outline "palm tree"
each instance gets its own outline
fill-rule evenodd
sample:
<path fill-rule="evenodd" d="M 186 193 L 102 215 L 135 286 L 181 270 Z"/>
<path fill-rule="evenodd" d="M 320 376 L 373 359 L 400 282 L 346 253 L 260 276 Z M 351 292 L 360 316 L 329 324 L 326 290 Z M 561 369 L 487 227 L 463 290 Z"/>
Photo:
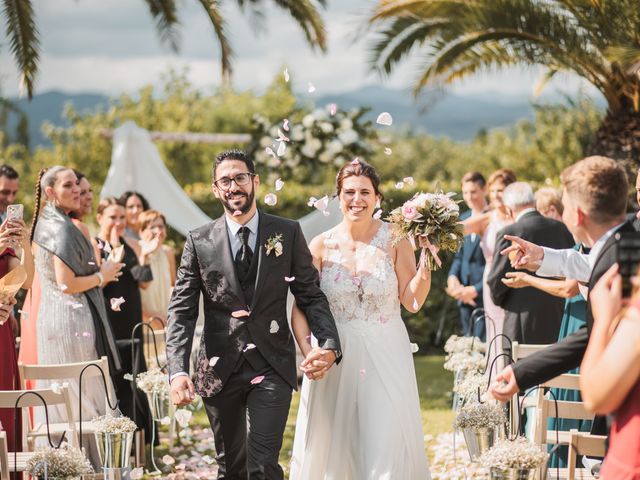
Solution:
<path fill-rule="evenodd" d="M 640 163 L 640 11 L 638 0 L 379 0 L 368 22 L 376 28 L 379 36 L 372 45 L 371 67 L 387 75 L 410 53 L 421 55 L 421 67 L 414 86 L 414 94 L 418 94 L 425 86 L 445 85 L 482 71 L 496 70 L 517 65 L 540 65 L 547 68 L 541 86 L 558 72 L 572 72 L 587 80 L 601 92 L 607 103 L 607 113 L 589 149 L 588 154 L 599 154 Z"/>
<path fill-rule="evenodd" d="M 3 0 L 3 14 L 5 18 L 11 51 L 19 69 L 21 77 L 20 81 L 21 89 L 25 89 L 30 99 L 33 95 L 34 83 L 38 68 L 40 41 L 31 0 Z M 273 0 L 274 4 L 287 12 L 298 23 L 311 47 L 326 51 L 326 34 L 324 24 L 319 11 L 319 7 L 326 7 L 326 0 Z M 179 45 L 177 0 L 145 0 L 162 41 L 168 44 L 174 51 L 178 50 Z M 228 80 L 232 72 L 232 62 L 233 52 L 226 34 L 226 27 L 221 8 L 222 0 L 196 0 L 205 11 L 212 25 L 220 47 L 222 78 Z M 255 18 L 261 18 L 265 0 L 234 0 L 244 10 L 250 8 Z"/>

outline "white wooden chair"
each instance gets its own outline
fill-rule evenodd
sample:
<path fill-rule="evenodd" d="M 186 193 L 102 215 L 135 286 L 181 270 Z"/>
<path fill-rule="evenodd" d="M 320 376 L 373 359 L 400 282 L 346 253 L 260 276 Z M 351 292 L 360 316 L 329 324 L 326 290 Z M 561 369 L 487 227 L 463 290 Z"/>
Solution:
<path fill-rule="evenodd" d="M 14 408 L 16 402 L 20 396 L 27 392 L 37 393 L 45 402 L 48 407 L 55 405 L 63 405 L 67 414 L 68 422 L 64 424 L 59 424 L 61 428 L 49 430 L 53 441 L 65 431 L 65 438 L 71 445 L 78 446 L 78 435 L 68 388 L 68 384 L 64 383 L 59 390 L 45 389 L 6 391 L 0 391 L 0 408 Z M 27 451 L 15 452 L 8 452 L 6 436 L 4 438 L 4 447 L 0 441 L 0 455 L 3 480 L 5 476 L 5 452 L 7 461 L 6 466 L 7 480 L 9 479 L 8 472 L 24 471 L 28 460 L 33 454 L 33 440 L 37 435 L 33 436 L 33 431 L 30 426 L 28 407 L 43 407 L 42 399 L 35 395 L 24 395 L 19 402 L 19 406 L 22 410 L 22 438 L 23 450 L 26 446 Z M 42 430 L 46 436 L 47 432 L 46 425 L 42 425 Z M 15 466 L 17 456 L 17 469 Z"/>
<path fill-rule="evenodd" d="M 6 435 L 6 431 L 0 431 L 0 480 L 8 480 L 9 478 L 8 453 L 8 449 Z"/>
<path fill-rule="evenodd" d="M 541 388 L 536 391 L 536 420 L 534 430 L 534 442 L 539 445 L 548 445 L 563 444 L 570 445 L 574 442 L 574 447 L 569 446 L 569 468 L 559 468 L 559 478 L 572 480 L 593 478 L 590 472 L 583 468 L 576 468 L 576 458 L 578 454 L 586 454 L 600 456 L 604 456 L 606 436 L 597 436 L 575 431 L 565 431 L 547 430 L 548 418 L 556 418 L 556 405 L 558 419 L 593 420 L 594 415 L 585 408 L 583 402 L 564 401 L 560 400 L 556 402 L 551 395 Z M 563 374 L 543 384 L 540 387 L 552 387 L 573 390 L 579 390 L 579 374 Z M 558 477 L 558 468 L 549 468 L 547 478 L 554 479 Z"/>
<path fill-rule="evenodd" d="M 80 373 L 89 365 L 96 364 L 104 373 L 109 397 L 105 396 L 105 412 L 110 412 L 109 401 L 115 406 L 116 400 L 114 390 L 109 372 L 109 366 L 107 357 L 103 357 L 97 360 L 82 362 L 64 364 L 42 365 L 32 365 L 20 363 L 18 365 L 23 388 L 26 388 L 26 382 L 29 380 L 38 380 L 61 381 L 68 379 L 79 381 Z M 86 381 L 92 378 L 101 378 L 100 371 L 94 367 L 90 367 L 85 370 L 83 376 L 83 389 L 87 388 Z M 82 435 L 93 434 L 94 430 L 90 419 L 82 418 Z M 40 425 L 32 430 L 32 435 L 37 436 L 46 435 L 46 425 Z M 49 426 L 52 434 L 64 428 L 64 423 L 54 423 Z M 79 432 L 80 424 L 76 421 L 76 427 Z M 74 397 L 73 402 L 79 402 Z"/>
<path fill-rule="evenodd" d="M 543 350 L 550 345 L 532 344 L 521 344 L 518 342 L 512 342 L 512 358 L 514 363 L 533 354 Z M 511 400 L 510 411 L 510 428 L 512 434 L 516 433 L 519 423 L 518 417 L 519 407 L 519 395 L 514 395 Z M 525 398 L 523 408 L 531 407 L 536 405 L 536 399 L 530 395 Z"/>

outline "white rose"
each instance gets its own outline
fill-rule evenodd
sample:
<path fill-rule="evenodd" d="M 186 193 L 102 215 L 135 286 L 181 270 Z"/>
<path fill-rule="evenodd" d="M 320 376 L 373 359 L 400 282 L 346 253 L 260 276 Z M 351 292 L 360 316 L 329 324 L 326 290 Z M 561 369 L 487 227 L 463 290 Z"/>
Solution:
<path fill-rule="evenodd" d="M 302 126 L 298 125 L 295 125 L 291 131 L 291 133 L 290 138 L 294 141 L 300 141 L 304 139 L 304 130 Z"/>
<path fill-rule="evenodd" d="M 352 144 L 358 141 L 359 138 L 358 133 L 354 130 L 350 129 L 343 132 L 338 135 L 339 140 L 343 143 L 343 144 L 348 145 Z"/>
<path fill-rule="evenodd" d="M 302 121 L 302 125 L 307 128 L 309 128 L 313 125 L 315 121 L 314 117 L 310 114 L 309 114 L 305 116 Z"/>
<path fill-rule="evenodd" d="M 332 124 L 328 122 L 323 122 L 319 124 L 319 126 L 322 132 L 326 134 L 333 132 L 334 129 Z"/>
<path fill-rule="evenodd" d="M 323 163 L 328 163 L 332 160 L 333 156 L 332 154 L 326 151 L 324 151 L 318 156 L 318 160 Z"/>
<path fill-rule="evenodd" d="M 271 138 L 268 136 L 263 136 L 260 140 L 259 144 L 263 149 L 267 147 L 270 147 L 272 143 L 272 138 Z"/>

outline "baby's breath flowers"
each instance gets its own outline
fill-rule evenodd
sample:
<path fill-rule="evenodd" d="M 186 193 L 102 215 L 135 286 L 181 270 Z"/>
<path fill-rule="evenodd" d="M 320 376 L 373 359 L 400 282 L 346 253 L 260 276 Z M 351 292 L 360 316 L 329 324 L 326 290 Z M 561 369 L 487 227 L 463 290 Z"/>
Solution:
<path fill-rule="evenodd" d="M 486 362 L 484 356 L 478 352 L 458 352 L 449 354 L 446 359 L 444 365 L 444 369 L 454 372 L 464 372 L 462 373 L 474 372 L 478 373 L 484 370 Z"/>
<path fill-rule="evenodd" d="M 478 338 L 452 335 L 447 340 L 444 346 L 445 352 L 451 354 L 461 352 L 469 352 L 472 350 L 481 353 L 486 353 L 486 344 Z"/>
<path fill-rule="evenodd" d="M 158 394 L 169 395 L 169 382 L 168 375 L 157 368 L 152 368 L 147 371 L 139 373 L 136 378 L 136 384 L 138 388 L 149 395 L 154 393 Z"/>
<path fill-rule="evenodd" d="M 484 402 L 488 397 L 487 393 L 488 377 L 489 376 L 474 372 L 471 372 L 462 378 L 458 383 L 454 385 L 453 391 L 458 394 L 462 405 L 469 403 L 477 403 L 478 393 L 478 388 L 480 392 L 480 397 Z"/>
<path fill-rule="evenodd" d="M 27 463 L 27 471 L 31 477 L 45 477 L 45 466 L 47 476 L 51 478 L 70 479 L 80 477 L 81 475 L 93 473 L 93 468 L 82 452 L 78 449 L 64 442 L 59 449 L 48 447 L 37 450 Z"/>
<path fill-rule="evenodd" d="M 502 425 L 506 423 L 507 419 L 502 405 L 492 402 L 487 402 L 483 403 L 473 403 L 463 406 L 457 414 L 455 422 L 455 427 L 459 429 L 474 428 L 472 429 L 490 428 L 494 428 Z"/>
<path fill-rule="evenodd" d="M 481 456 L 479 460 L 480 464 L 486 467 L 503 470 L 510 469 L 535 469 L 543 465 L 547 459 L 547 454 L 539 446 L 532 444 L 524 437 L 519 437 L 515 440 L 500 440 L 490 449 Z"/>
<path fill-rule="evenodd" d="M 116 417 L 108 415 L 98 417 L 92 420 L 93 427 L 97 433 L 117 434 L 130 433 L 134 432 L 137 428 L 135 423 L 129 418 L 125 416 Z"/>

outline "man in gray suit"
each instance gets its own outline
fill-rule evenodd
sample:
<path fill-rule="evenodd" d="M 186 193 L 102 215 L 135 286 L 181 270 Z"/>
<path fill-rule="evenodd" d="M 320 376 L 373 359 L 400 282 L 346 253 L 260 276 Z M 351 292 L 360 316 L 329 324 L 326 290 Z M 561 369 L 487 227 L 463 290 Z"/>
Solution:
<path fill-rule="evenodd" d="M 167 346 L 172 398 L 175 405 L 189 404 L 196 392 L 202 396 L 214 433 L 219 468 L 218 479 L 284 479 L 283 472 L 277 461 L 290 405 L 292 390 L 297 388 L 295 347 L 287 319 L 287 293 L 291 290 L 298 306 L 305 314 L 320 347 L 311 351 L 303 363 L 305 373 L 311 378 L 320 378 L 321 370 L 341 358 L 339 336 L 326 298 L 319 286 L 319 277 L 298 222 L 267 214 L 257 209 L 255 195 L 259 182 L 252 160 L 242 151 L 227 151 L 218 155 L 212 172 L 213 192 L 224 206 L 224 214 L 216 220 L 190 232 L 186 241 L 169 309 Z M 201 294 L 204 300 L 205 324 L 198 357 L 194 384 L 187 373 Z"/>

